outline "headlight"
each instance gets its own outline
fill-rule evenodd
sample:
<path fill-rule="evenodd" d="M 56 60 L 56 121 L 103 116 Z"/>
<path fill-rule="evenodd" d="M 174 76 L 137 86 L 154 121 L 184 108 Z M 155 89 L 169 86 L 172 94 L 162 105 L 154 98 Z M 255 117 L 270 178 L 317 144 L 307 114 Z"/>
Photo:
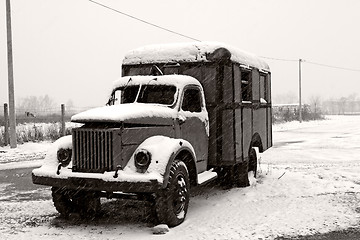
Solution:
<path fill-rule="evenodd" d="M 151 155 L 148 151 L 143 149 L 139 149 L 135 154 L 134 159 L 135 165 L 137 169 L 138 172 L 143 173 L 147 170 L 151 162 Z"/>
<path fill-rule="evenodd" d="M 59 162 L 60 164 L 61 162 L 62 167 L 65 167 L 70 163 L 72 154 L 72 150 L 70 149 L 64 149 L 62 148 L 57 151 L 57 158 Z"/>

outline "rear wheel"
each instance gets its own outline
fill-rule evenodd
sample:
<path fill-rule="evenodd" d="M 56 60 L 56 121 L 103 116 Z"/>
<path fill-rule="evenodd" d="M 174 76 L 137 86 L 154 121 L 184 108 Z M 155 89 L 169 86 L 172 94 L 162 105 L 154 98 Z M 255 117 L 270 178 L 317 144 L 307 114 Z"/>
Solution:
<path fill-rule="evenodd" d="M 217 170 L 220 183 L 221 186 L 225 189 L 229 189 L 233 187 L 246 187 L 250 185 L 249 183 L 248 176 L 248 162 L 242 162 L 229 166 L 225 166 Z"/>
<path fill-rule="evenodd" d="M 64 217 L 68 217 L 70 213 L 75 212 L 77 211 L 77 207 L 75 202 L 73 198 L 74 194 L 74 192 L 63 188 L 52 187 L 52 197 L 54 205 L 57 211 Z"/>
<path fill-rule="evenodd" d="M 81 205 L 80 208 L 80 213 L 82 217 L 87 217 L 94 218 L 99 213 L 101 209 L 101 205 L 100 198 L 98 193 L 93 191 L 85 191 L 81 193 L 78 200 Z"/>
<path fill-rule="evenodd" d="M 93 217 L 99 212 L 101 207 L 100 202 L 100 198 L 96 192 L 88 191 L 79 191 L 71 190 L 63 188 L 52 187 L 52 196 L 54 205 L 57 211 L 64 217 L 68 217 L 72 213 L 79 213 L 83 217 Z"/>
<path fill-rule="evenodd" d="M 246 161 L 235 165 L 235 172 L 234 176 L 235 180 L 235 183 L 237 187 L 245 187 L 250 186 L 248 175 L 248 162 Z"/>
<path fill-rule="evenodd" d="M 258 177 L 257 176 L 257 153 L 255 149 L 253 148 L 251 148 L 249 154 L 249 163 L 248 170 L 249 174 L 253 175 L 254 178 Z"/>
<path fill-rule="evenodd" d="M 189 174 L 185 163 L 179 160 L 175 160 L 172 165 L 170 169 L 168 184 L 166 188 L 159 191 L 156 195 L 155 202 L 156 214 L 159 222 L 164 223 L 171 227 L 177 226 L 183 222 L 186 216 L 188 208 L 190 195 L 189 192 L 190 185 L 189 178 Z"/>
<path fill-rule="evenodd" d="M 250 186 L 249 178 L 256 178 L 257 174 L 257 153 L 255 149 L 251 147 L 249 154 L 248 161 L 241 162 L 230 166 L 225 166 L 219 169 L 218 168 L 218 172 L 220 183 L 220 185 L 227 189 L 234 187 L 245 187 Z"/>

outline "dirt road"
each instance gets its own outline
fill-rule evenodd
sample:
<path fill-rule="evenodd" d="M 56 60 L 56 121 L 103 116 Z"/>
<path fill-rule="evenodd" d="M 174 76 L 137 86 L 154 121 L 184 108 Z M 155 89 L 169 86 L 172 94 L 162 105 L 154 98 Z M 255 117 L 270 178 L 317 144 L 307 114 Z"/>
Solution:
<path fill-rule="evenodd" d="M 2 191 L 0 191 L 0 201 L 27 201 L 46 200 L 51 199 L 50 196 L 49 191 L 42 191 L 45 189 L 49 189 L 49 187 L 37 185 L 33 185 L 31 177 L 31 172 L 33 168 L 17 168 L 19 169 L 14 169 L 0 170 L 0 183 L 2 187 Z"/>

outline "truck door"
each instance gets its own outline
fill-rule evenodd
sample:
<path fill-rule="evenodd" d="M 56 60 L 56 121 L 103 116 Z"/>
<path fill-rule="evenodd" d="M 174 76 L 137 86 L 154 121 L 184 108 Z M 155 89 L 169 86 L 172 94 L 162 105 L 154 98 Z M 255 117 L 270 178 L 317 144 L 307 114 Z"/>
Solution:
<path fill-rule="evenodd" d="M 198 173 L 207 170 L 208 146 L 208 131 L 209 133 L 208 124 L 209 124 L 207 111 L 205 107 L 205 101 L 203 95 L 203 91 L 197 86 L 189 86 L 184 89 L 181 106 L 179 111 L 180 131 L 180 136 L 191 143 L 195 151 L 196 156 L 197 160 L 197 169 Z"/>

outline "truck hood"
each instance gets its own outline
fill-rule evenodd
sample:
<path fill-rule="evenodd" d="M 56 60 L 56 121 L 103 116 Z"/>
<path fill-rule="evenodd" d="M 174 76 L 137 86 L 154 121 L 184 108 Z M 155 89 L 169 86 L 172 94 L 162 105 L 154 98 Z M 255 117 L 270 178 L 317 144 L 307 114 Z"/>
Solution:
<path fill-rule="evenodd" d="M 178 114 L 176 110 L 165 106 L 149 104 L 135 103 L 129 104 L 124 104 L 95 108 L 72 116 L 71 121 L 79 123 L 104 122 L 116 123 L 123 122 L 136 123 L 136 120 L 143 120 L 151 118 L 152 120 L 156 119 L 171 120 L 176 118 Z"/>

